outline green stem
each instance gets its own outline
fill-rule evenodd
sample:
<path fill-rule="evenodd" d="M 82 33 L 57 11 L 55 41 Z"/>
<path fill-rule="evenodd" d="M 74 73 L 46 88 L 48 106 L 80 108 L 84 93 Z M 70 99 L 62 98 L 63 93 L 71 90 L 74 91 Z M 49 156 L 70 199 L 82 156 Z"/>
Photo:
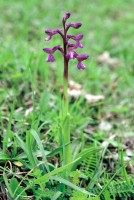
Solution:
<path fill-rule="evenodd" d="M 65 78 L 64 80 L 64 91 L 63 106 L 63 158 L 64 162 L 63 160 L 63 165 L 69 164 L 71 161 L 71 156 L 70 141 L 70 116 L 68 110 L 68 96 L 67 92 L 68 86 L 68 82 Z"/>
<path fill-rule="evenodd" d="M 63 165 L 69 164 L 71 161 L 71 156 L 70 139 L 70 116 L 68 110 L 69 112 L 68 105 L 69 105 L 68 100 L 68 61 L 66 57 L 67 51 L 66 35 L 66 31 L 65 24 L 63 24 L 64 28 L 64 36 L 63 40 L 64 52 L 64 70 L 63 77 L 64 81 L 63 86 L 64 86 L 63 95 L 63 126 L 62 125 L 63 129 L 62 133 L 63 149 Z"/>

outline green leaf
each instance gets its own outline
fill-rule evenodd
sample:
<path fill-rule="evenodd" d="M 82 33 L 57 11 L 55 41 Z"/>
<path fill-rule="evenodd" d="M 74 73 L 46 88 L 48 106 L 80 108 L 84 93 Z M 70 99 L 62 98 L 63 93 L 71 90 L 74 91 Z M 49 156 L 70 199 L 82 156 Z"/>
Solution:
<path fill-rule="evenodd" d="M 21 200 L 23 198 L 21 197 L 26 197 L 27 195 L 23 190 L 23 189 L 19 184 L 19 183 L 16 178 L 12 178 L 10 181 L 10 184 L 9 185 L 12 191 L 14 199 L 15 197 L 19 197 L 18 200 Z M 19 194 L 21 193 L 21 195 Z M 20 198 L 19 196 L 20 195 Z"/>
<path fill-rule="evenodd" d="M 129 187 L 130 186 L 131 186 L 128 176 L 125 166 L 124 160 L 123 157 L 123 151 L 122 149 L 120 153 L 121 155 L 121 161 L 123 174 L 126 181 Z"/>
<path fill-rule="evenodd" d="M 37 143 L 39 148 L 42 155 L 43 161 L 44 159 L 44 164 L 47 170 L 47 172 L 50 172 L 49 167 L 47 163 L 47 160 L 45 152 L 41 141 L 39 137 L 39 136 L 36 131 L 32 129 L 31 131 L 30 129 L 30 132 L 35 139 Z"/>
<path fill-rule="evenodd" d="M 57 191 L 53 197 L 52 196 L 51 200 L 56 200 L 61 196 L 62 192 L 58 191 Z"/>
<path fill-rule="evenodd" d="M 90 196 L 96 196 L 94 194 L 87 191 L 83 188 L 81 188 L 75 185 L 69 181 L 60 177 L 56 176 L 53 176 L 52 179 L 60 182 L 61 183 L 62 183 L 76 190 L 81 192 Z"/>
<path fill-rule="evenodd" d="M 32 187 L 33 185 L 38 184 L 40 185 L 42 182 L 43 184 L 49 181 L 50 178 L 52 181 L 52 176 L 57 175 L 57 174 L 62 172 L 72 165 L 76 162 L 77 162 L 78 159 L 76 159 L 76 160 L 66 165 L 53 170 L 53 171 L 50 172 L 46 174 L 41 177 L 38 178 L 25 188 L 24 191 L 25 191 Z"/>
<path fill-rule="evenodd" d="M 11 198 L 15 197 L 14 196 L 11 188 L 10 187 L 9 183 L 8 182 L 7 176 L 4 172 L 3 177 L 4 181 L 6 186 L 8 190 L 8 192 Z"/>
<path fill-rule="evenodd" d="M 75 170 L 78 164 L 80 164 L 83 160 L 89 156 L 94 154 L 95 153 L 101 149 L 98 147 L 91 147 L 87 149 L 85 149 L 81 152 L 79 154 L 78 153 L 76 158 L 80 158 L 72 167 L 72 171 L 76 171 Z"/>
<path fill-rule="evenodd" d="M 12 160 L 11 159 L 9 155 L 4 153 L 0 153 L 0 161 Z"/>
<path fill-rule="evenodd" d="M 28 132 L 27 131 L 26 138 L 26 144 L 28 151 L 28 156 L 31 164 L 33 168 L 37 165 L 37 160 L 35 156 L 34 157 L 33 148 L 33 144 L 34 140 L 33 142 L 34 139 L 30 133 Z"/>
<path fill-rule="evenodd" d="M 11 127 L 12 121 L 14 110 L 14 101 L 13 104 L 11 106 L 11 110 L 8 123 L 6 136 L 4 137 L 3 142 L 3 152 L 6 153 L 6 150 L 8 146 L 8 141 L 10 137 L 10 140 L 13 136 L 13 132 L 12 134 Z"/>
<path fill-rule="evenodd" d="M 28 149 L 26 145 L 23 141 L 18 135 L 19 134 L 15 134 L 15 136 L 17 140 L 18 144 L 23 150 L 26 154 L 27 156 L 28 154 Z"/>
<path fill-rule="evenodd" d="M 89 200 L 101 200 L 99 196 L 97 196 L 95 197 L 89 198 Z"/>
<path fill-rule="evenodd" d="M 111 200 L 110 196 L 110 192 L 107 190 L 105 190 L 104 195 L 105 200 Z"/>

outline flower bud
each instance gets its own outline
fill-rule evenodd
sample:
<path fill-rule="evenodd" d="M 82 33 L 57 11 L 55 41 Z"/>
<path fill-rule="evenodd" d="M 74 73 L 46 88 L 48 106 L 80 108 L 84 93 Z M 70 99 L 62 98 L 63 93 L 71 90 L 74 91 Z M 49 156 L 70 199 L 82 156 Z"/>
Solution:
<path fill-rule="evenodd" d="M 69 17 L 70 19 L 71 13 L 67 12 L 65 18 L 63 19 L 67 20 Z"/>
<path fill-rule="evenodd" d="M 64 25 L 65 24 L 67 19 L 70 18 L 71 14 L 72 13 L 67 12 L 65 16 L 62 21 L 63 21 Z"/>

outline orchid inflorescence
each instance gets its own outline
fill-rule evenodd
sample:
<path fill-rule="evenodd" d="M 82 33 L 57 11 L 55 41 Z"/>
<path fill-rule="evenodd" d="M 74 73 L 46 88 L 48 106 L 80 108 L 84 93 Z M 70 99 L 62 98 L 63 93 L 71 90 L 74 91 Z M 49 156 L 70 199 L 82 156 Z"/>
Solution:
<path fill-rule="evenodd" d="M 54 30 L 46 30 L 45 33 L 49 36 L 44 40 L 48 41 L 51 40 L 54 35 L 58 34 L 62 37 L 63 43 L 63 48 L 59 45 L 56 46 L 52 48 L 44 48 L 43 51 L 48 54 L 48 58 L 45 60 L 48 62 L 54 62 L 55 60 L 55 59 L 53 55 L 58 49 L 60 51 L 64 58 L 64 62 L 67 63 L 72 59 L 77 59 L 78 63 L 77 67 L 79 68 L 77 69 L 85 69 L 85 65 L 81 62 L 88 58 L 88 55 L 86 54 L 77 54 L 75 50 L 78 48 L 83 48 L 83 46 L 80 41 L 82 40 L 83 36 L 82 34 L 79 34 L 75 36 L 73 35 L 67 34 L 68 30 L 72 27 L 72 28 L 76 29 L 80 28 L 82 24 L 80 22 L 74 23 L 70 23 L 66 24 L 67 19 L 70 18 L 70 14 L 71 15 L 68 11 L 62 21 L 63 26 L 63 30 L 58 29 Z M 75 41 L 75 44 L 70 42 L 70 39 Z"/>

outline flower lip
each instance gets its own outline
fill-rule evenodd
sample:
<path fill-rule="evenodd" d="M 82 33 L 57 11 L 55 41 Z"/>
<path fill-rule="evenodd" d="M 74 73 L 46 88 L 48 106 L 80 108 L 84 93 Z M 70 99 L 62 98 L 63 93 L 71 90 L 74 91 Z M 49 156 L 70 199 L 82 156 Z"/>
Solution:
<path fill-rule="evenodd" d="M 82 62 L 78 62 L 77 68 L 80 70 L 80 69 L 84 70 L 86 68 L 84 64 Z"/>
<path fill-rule="evenodd" d="M 54 56 L 51 54 L 49 54 L 48 58 L 45 60 L 48 62 L 54 62 L 55 60 Z"/>

